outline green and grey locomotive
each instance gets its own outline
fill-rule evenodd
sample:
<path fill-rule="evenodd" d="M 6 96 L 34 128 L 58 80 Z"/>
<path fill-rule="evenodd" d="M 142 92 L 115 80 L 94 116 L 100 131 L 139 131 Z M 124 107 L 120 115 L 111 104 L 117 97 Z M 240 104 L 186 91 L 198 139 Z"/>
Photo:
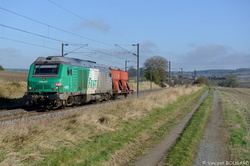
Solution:
<path fill-rule="evenodd" d="M 106 67 L 101 65 L 97 65 L 96 62 L 77 59 L 59 56 L 51 56 L 47 57 L 40 57 L 35 60 L 30 67 L 28 78 L 27 91 L 24 97 L 26 98 L 28 105 L 50 108 L 55 108 L 74 105 L 78 105 L 94 101 L 99 101 L 106 100 L 110 99 L 113 95 L 112 80 L 111 70 Z"/>

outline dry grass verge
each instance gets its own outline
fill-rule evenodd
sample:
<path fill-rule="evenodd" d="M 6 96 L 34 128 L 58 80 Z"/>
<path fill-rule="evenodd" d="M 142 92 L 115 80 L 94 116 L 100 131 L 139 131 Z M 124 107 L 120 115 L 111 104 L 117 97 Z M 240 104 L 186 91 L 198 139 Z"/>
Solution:
<path fill-rule="evenodd" d="M 27 84 L 26 82 L 27 80 L 28 73 L 17 72 L 9 71 L 0 71 L 0 107 L 10 106 L 17 105 L 21 105 L 25 104 L 25 102 L 22 98 L 25 92 L 26 92 Z"/>
<path fill-rule="evenodd" d="M 0 81 L 15 82 L 25 82 L 27 81 L 28 73 L 19 72 L 7 71 L 0 71 Z"/>
<path fill-rule="evenodd" d="M 24 93 L 26 92 L 27 84 L 26 82 L 14 82 L 0 81 L 0 97 L 4 98 L 8 98 L 10 99 L 23 97 Z"/>
<path fill-rule="evenodd" d="M 150 90 L 150 82 L 149 81 L 145 81 L 143 82 L 138 83 L 141 85 L 139 86 L 139 91 L 143 91 Z M 130 82 L 129 84 L 131 88 L 132 86 L 132 88 L 135 92 L 137 88 L 137 86 L 136 82 Z M 153 82 L 152 83 L 152 89 L 160 89 L 161 87 Z"/>
<path fill-rule="evenodd" d="M 27 87 L 27 83 L 25 82 L 13 82 L 1 81 L 0 79 L 0 107 L 5 106 L 22 105 L 26 104 L 24 103 L 26 102 L 22 98 L 25 92 Z"/>
<path fill-rule="evenodd" d="M 188 108 L 198 100 L 203 91 L 196 92 L 203 87 L 192 86 L 194 87 L 184 87 L 168 89 L 150 95 L 139 99 L 129 100 L 121 103 L 76 113 L 71 113 L 67 115 L 34 120 L 23 123 L 20 122 L 12 125 L 7 125 L 1 126 L 0 133 L 0 165 L 65 165 L 75 163 L 72 165 L 104 165 L 104 160 L 106 165 L 120 165 L 131 161 L 131 154 L 137 156 L 145 152 L 145 149 L 151 146 L 150 144 L 161 137 L 170 129 L 166 126 L 173 126 L 177 123 L 176 119 L 180 118 L 190 111 Z M 145 145 L 142 141 L 146 141 Z"/>

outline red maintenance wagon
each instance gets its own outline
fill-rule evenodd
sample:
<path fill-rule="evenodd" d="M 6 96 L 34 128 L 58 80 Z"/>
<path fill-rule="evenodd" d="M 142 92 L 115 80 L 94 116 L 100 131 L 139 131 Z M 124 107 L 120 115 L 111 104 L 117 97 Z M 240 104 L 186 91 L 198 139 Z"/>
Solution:
<path fill-rule="evenodd" d="M 113 93 L 115 97 L 119 95 L 124 95 L 126 98 L 128 94 L 132 94 L 133 92 L 132 88 L 129 86 L 128 81 L 128 72 L 118 69 L 119 70 L 113 69 L 109 69 L 111 70 L 112 80 L 113 89 Z"/>

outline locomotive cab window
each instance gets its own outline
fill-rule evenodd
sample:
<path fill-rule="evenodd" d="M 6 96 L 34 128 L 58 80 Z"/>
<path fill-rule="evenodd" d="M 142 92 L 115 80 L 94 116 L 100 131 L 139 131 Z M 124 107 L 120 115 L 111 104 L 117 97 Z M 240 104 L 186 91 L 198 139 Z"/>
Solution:
<path fill-rule="evenodd" d="M 44 64 L 38 65 L 39 64 L 35 65 L 34 74 L 35 75 L 57 75 L 58 73 L 58 71 L 59 65 L 55 64 Z"/>

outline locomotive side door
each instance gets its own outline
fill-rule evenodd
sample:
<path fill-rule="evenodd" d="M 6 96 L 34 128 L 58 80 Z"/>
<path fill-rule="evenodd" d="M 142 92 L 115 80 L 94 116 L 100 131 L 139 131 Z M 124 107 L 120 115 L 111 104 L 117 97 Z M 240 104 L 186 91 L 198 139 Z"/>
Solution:
<path fill-rule="evenodd" d="M 72 92 L 74 88 L 73 77 L 73 68 L 72 67 L 68 67 L 68 72 L 67 70 L 68 74 L 69 82 L 68 87 L 69 85 L 69 91 Z"/>

